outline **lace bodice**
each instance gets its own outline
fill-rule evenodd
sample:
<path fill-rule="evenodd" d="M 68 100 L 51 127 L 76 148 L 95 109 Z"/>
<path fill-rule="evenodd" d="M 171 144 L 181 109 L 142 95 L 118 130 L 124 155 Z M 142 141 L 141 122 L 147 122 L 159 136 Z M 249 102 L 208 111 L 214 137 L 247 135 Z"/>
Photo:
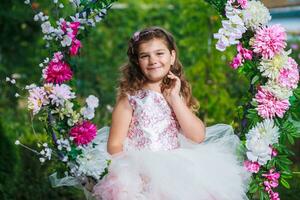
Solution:
<path fill-rule="evenodd" d="M 124 149 L 125 151 L 132 150 L 137 150 L 146 149 L 154 151 L 163 150 L 169 150 L 174 149 L 179 147 L 179 143 L 178 136 L 180 128 L 178 121 L 176 119 L 175 114 L 170 107 L 161 93 L 146 89 L 143 89 L 138 91 L 135 95 L 128 95 L 129 102 L 133 109 L 133 114 L 128 133 L 125 142 Z"/>

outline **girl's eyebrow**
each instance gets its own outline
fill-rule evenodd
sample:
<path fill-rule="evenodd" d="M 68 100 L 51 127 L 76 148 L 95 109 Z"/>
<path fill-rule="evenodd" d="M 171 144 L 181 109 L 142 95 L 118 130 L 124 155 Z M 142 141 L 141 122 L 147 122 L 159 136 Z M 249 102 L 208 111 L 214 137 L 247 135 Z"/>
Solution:
<path fill-rule="evenodd" d="M 167 49 L 158 49 L 152 52 L 164 51 Z M 149 52 L 140 52 L 139 55 L 144 54 L 151 53 Z"/>

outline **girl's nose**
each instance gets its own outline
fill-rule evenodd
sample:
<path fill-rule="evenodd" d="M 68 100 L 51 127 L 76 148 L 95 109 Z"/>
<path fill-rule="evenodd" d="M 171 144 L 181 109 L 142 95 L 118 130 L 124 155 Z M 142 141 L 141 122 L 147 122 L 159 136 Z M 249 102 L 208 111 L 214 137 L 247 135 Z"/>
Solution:
<path fill-rule="evenodd" d="M 150 56 L 149 59 L 149 63 L 150 65 L 158 63 L 157 62 L 157 57 L 153 55 L 154 56 Z"/>

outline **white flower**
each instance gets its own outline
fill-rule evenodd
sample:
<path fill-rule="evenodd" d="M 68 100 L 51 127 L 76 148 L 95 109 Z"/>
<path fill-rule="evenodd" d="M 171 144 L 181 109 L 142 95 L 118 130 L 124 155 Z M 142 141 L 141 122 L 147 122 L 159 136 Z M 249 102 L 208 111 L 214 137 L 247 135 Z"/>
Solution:
<path fill-rule="evenodd" d="M 49 96 L 49 97 L 51 100 L 51 104 L 53 105 L 60 106 L 64 106 L 65 101 L 68 100 L 75 98 L 75 93 L 71 92 L 71 88 L 69 86 L 65 84 L 60 85 L 56 84 L 58 85 L 53 86 L 52 92 Z"/>
<path fill-rule="evenodd" d="M 5 82 L 10 82 L 10 78 L 8 77 L 7 76 L 5 80 L 7 81 Z"/>
<path fill-rule="evenodd" d="M 281 100 L 285 100 L 290 98 L 289 97 L 293 95 L 293 91 L 292 90 L 285 87 L 283 87 L 279 85 L 274 81 L 269 80 L 266 84 L 265 86 L 260 86 L 263 88 L 269 91 L 277 98 Z"/>
<path fill-rule="evenodd" d="M 83 116 L 85 119 L 89 119 L 90 120 L 94 118 L 95 114 L 95 110 L 93 108 L 87 107 L 83 107 L 80 111 Z"/>
<path fill-rule="evenodd" d="M 99 99 L 93 95 L 89 95 L 87 99 L 86 100 L 87 106 L 90 108 L 97 108 L 99 105 Z"/>
<path fill-rule="evenodd" d="M 49 34 L 53 31 L 53 27 L 52 27 L 50 22 L 48 21 L 45 22 L 41 24 L 42 32 L 45 34 Z"/>
<path fill-rule="evenodd" d="M 70 143 L 68 139 L 65 139 L 61 137 L 61 138 L 57 140 L 57 144 L 58 144 L 57 146 L 58 150 L 62 150 L 63 148 L 67 150 L 67 151 L 71 151 L 71 148 Z"/>
<path fill-rule="evenodd" d="M 18 141 L 17 139 L 15 142 L 15 145 L 19 145 L 20 143 L 19 139 Z"/>
<path fill-rule="evenodd" d="M 45 158 L 42 157 L 38 159 L 41 161 L 39 162 L 44 163 L 45 162 Z"/>
<path fill-rule="evenodd" d="M 37 87 L 29 89 L 28 106 L 29 110 L 31 110 L 33 111 L 33 115 L 37 114 L 39 112 L 43 105 L 47 105 L 49 102 L 46 96 L 46 93 L 42 87 Z"/>
<path fill-rule="evenodd" d="M 10 80 L 11 84 L 15 84 L 16 82 L 16 80 L 14 79 L 12 79 Z"/>
<path fill-rule="evenodd" d="M 18 98 L 20 95 L 17 93 L 15 93 L 15 97 Z"/>
<path fill-rule="evenodd" d="M 24 3 L 26 4 L 30 4 L 30 0 L 25 0 Z"/>
<path fill-rule="evenodd" d="M 73 5 L 73 6 L 78 7 L 80 4 L 80 0 L 70 0 L 70 3 L 74 4 Z"/>
<path fill-rule="evenodd" d="M 58 0 L 53 0 L 53 3 L 56 4 L 58 3 Z"/>
<path fill-rule="evenodd" d="M 247 152 L 247 156 L 249 160 L 254 161 L 252 162 L 258 161 L 260 165 L 266 164 L 267 161 L 271 159 L 271 154 L 272 150 L 270 146 L 276 143 L 278 143 L 278 139 L 280 135 L 279 130 L 279 128 L 277 127 L 272 119 L 265 119 L 264 121 L 259 123 L 246 134 L 246 146 L 248 150 Z"/>
<path fill-rule="evenodd" d="M 100 149 L 96 147 L 93 147 L 93 145 L 89 145 L 89 146 L 82 148 L 82 155 L 77 158 L 76 161 L 79 164 L 78 173 L 90 176 L 92 176 L 96 179 L 99 179 L 101 174 L 103 173 L 106 166 L 107 166 L 107 162 L 108 156 L 106 152 L 100 151 Z"/>
<path fill-rule="evenodd" d="M 64 6 L 61 2 L 59 5 L 59 8 L 64 8 Z"/>
<path fill-rule="evenodd" d="M 107 104 L 106 107 L 107 111 L 111 113 L 113 111 L 113 107 L 111 105 Z"/>
<path fill-rule="evenodd" d="M 63 39 L 61 42 L 62 47 L 70 46 L 72 43 L 72 38 L 67 35 L 65 35 L 64 34 Z"/>
<path fill-rule="evenodd" d="M 66 156 L 64 156 L 62 160 L 62 162 L 67 162 L 68 161 L 68 157 Z"/>
<path fill-rule="evenodd" d="M 34 84 L 29 84 L 31 85 L 26 85 L 25 88 L 27 90 L 34 89 L 32 88 L 38 87 Z"/>
<path fill-rule="evenodd" d="M 254 30 L 258 29 L 260 27 L 267 25 L 267 24 L 271 19 L 271 17 L 268 9 L 259 1 L 258 1 L 252 0 L 254 1 L 248 1 L 248 7 L 242 11 L 243 20 L 247 28 Z"/>
<path fill-rule="evenodd" d="M 214 38 L 219 40 L 217 41 L 216 48 L 220 51 L 224 51 L 229 46 L 234 45 L 239 43 L 239 40 L 245 32 L 246 31 L 246 27 L 244 25 L 242 18 L 240 17 L 241 11 L 238 9 L 233 8 L 230 2 L 227 2 L 225 9 L 227 20 L 223 20 L 222 23 L 223 28 L 219 29 L 218 33 L 214 34 Z"/>
<path fill-rule="evenodd" d="M 258 66 L 258 68 L 262 74 L 262 75 L 271 79 L 274 80 L 277 78 L 282 68 L 287 68 L 289 67 L 288 60 L 289 57 L 288 56 L 291 52 L 291 50 L 287 51 L 283 51 L 279 54 L 275 55 L 272 59 L 262 59 L 261 63 L 260 61 L 260 66 Z"/>

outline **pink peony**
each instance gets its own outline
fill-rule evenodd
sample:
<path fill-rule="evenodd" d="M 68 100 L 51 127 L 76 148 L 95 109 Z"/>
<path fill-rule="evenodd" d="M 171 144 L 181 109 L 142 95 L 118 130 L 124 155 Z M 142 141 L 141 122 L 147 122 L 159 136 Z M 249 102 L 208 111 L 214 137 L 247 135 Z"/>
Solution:
<path fill-rule="evenodd" d="M 290 89 L 296 89 L 298 85 L 299 79 L 299 71 L 298 66 L 294 59 L 290 58 L 288 59 L 288 63 L 290 67 L 291 68 L 282 68 L 279 73 L 279 77 L 278 75 L 277 81 L 281 86 L 286 87 Z"/>
<path fill-rule="evenodd" d="M 249 172 L 256 173 L 260 170 L 260 166 L 258 162 L 254 162 L 247 160 L 244 162 L 244 166 Z"/>
<path fill-rule="evenodd" d="M 63 61 L 54 62 L 53 60 L 51 61 L 50 61 L 48 65 L 45 69 L 45 79 L 47 83 L 55 83 L 60 84 L 66 81 L 68 81 L 72 79 L 72 76 L 73 74 L 68 64 Z"/>
<path fill-rule="evenodd" d="M 276 54 L 282 51 L 286 46 L 286 40 L 287 36 L 285 31 L 284 28 L 279 25 L 274 25 L 269 27 L 265 27 L 258 29 L 254 37 L 255 37 L 253 48 L 255 53 L 262 55 L 263 58 L 267 59 L 271 59 Z"/>
<path fill-rule="evenodd" d="M 97 133 L 97 126 L 88 121 L 83 121 L 83 122 L 78 124 L 72 128 L 71 128 L 70 132 L 70 136 L 74 138 L 74 141 L 77 146 L 80 145 L 85 145 L 91 142 L 95 137 Z"/>
<path fill-rule="evenodd" d="M 73 56 L 74 56 L 78 54 L 79 48 L 83 47 L 82 46 L 81 42 L 79 41 L 81 40 L 75 39 L 72 41 L 72 44 L 69 50 L 70 50 L 70 55 Z"/>
<path fill-rule="evenodd" d="M 257 110 L 259 115 L 264 118 L 272 118 L 276 116 L 276 115 L 281 118 L 282 118 L 284 114 L 288 109 L 290 105 L 289 101 L 287 100 L 280 100 L 278 99 L 269 91 L 260 87 L 257 94 L 255 95 L 255 99 L 258 104 Z"/>

